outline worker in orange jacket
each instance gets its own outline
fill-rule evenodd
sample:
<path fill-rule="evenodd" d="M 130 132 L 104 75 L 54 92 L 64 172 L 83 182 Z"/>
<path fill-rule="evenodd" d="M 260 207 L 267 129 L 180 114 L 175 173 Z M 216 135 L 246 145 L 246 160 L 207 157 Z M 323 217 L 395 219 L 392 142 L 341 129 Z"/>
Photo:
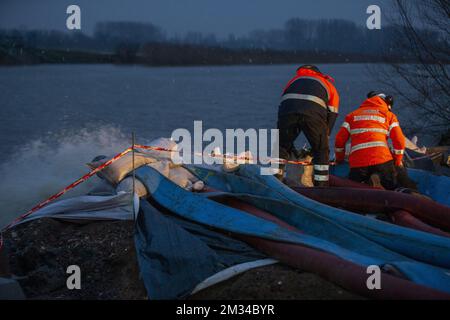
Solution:
<path fill-rule="evenodd" d="M 278 120 L 280 157 L 287 159 L 298 156 L 298 152 L 294 146 L 294 142 L 300 134 L 303 132 L 311 146 L 313 156 L 314 172 L 314 186 L 328 186 L 329 182 L 329 137 L 338 115 L 339 101 L 339 95 L 334 85 L 334 80 L 329 76 L 321 72 L 316 65 L 303 65 L 297 69 L 296 75 L 289 81 L 283 91 L 282 97 L 278 112 Z"/>
<path fill-rule="evenodd" d="M 349 158 L 350 170 L 349 178 L 355 181 L 368 183 L 373 174 L 377 174 L 383 187 L 390 190 L 395 189 L 397 185 L 397 173 L 396 167 L 403 167 L 402 162 L 405 146 L 405 139 L 396 116 L 391 110 L 394 101 L 392 96 L 372 91 L 368 94 L 367 98 L 359 108 L 347 115 L 336 137 L 335 144 L 336 161 L 339 163 L 343 161 L 345 157 L 345 147 L 349 137 L 351 141 L 351 146 Z M 388 137 L 392 142 L 393 150 L 391 151 L 388 144 Z"/>

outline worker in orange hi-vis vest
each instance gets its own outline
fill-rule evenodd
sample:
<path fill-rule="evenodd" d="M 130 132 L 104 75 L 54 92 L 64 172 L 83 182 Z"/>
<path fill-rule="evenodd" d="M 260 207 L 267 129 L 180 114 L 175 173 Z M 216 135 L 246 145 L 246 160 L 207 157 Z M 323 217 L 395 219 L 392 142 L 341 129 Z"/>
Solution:
<path fill-rule="evenodd" d="M 277 127 L 279 130 L 279 152 L 281 158 L 290 159 L 293 155 L 294 159 L 298 157 L 298 152 L 294 146 L 294 142 L 302 131 L 311 146 L 313 156 L 314 172 L 314 186 L 329 186 L 329 136 L 333 128 L 338 115 L 339 103 L 339 95 L 334 83 L 334 79 L 320 71 L 318 67 L 313 65 L 303 65 L 298 68 L 294 77 L 288 82 L 283 91 L 281 102 L 279 106 Z"/>
<path fill-rule="evenodd" d="M 345 147 L 349 138 L 351 141 L 351 146 L 349 158 L 350 170 L 349 178 L 352 180 L 365 183 L 369 183 L 372 175 L 378 175 L 382 186 L 387 189 L 392 190 L 397 187 L 397 172 L 396 167 L 403 167 L 402 161 L 405 147 L 405 139 L 396 116 L 391 110 L 393 103 L 393 97 L 385 94 L 372 91 L 368 95 L 368 99 L 356 110 L 347 115 L 335 139 L 335 146 L 336 160 L 338 163 L 344 161 L 345 155 Z M 393 150 L 391 151 L 388 144 L 389 137 L 392 142 Z"/>

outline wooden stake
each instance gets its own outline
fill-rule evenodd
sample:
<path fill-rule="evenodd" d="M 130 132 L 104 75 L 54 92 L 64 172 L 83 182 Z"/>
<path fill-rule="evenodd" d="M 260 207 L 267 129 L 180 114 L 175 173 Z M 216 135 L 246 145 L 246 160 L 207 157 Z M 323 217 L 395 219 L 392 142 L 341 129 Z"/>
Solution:
<path fill-rule="evenodd" d="M 132 132 L 132 168 L 133 190 L 133 218 L 135 221 L 135 198 L 134 200 L 135 194 L 135 134 L 136 133 Z"/>

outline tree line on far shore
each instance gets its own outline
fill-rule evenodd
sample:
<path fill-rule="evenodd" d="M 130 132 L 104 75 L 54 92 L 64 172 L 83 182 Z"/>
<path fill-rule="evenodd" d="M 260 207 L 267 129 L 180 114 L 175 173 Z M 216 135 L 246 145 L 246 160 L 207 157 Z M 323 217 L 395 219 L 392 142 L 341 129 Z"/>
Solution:
<path fill-rule="evenodd" d="M 0 64 L 45 63 L 74 63 L 78 62 L 109 63 L 139 63 L 151 65 L 257 64 L 278 63 L 291 63 L 308 60 L 308 62 L 381 62 L 385 61 L 408 62 L 415 58 L 408 49 L 400 51 L 396 49 L 397 38 L 401 31 L 402 26 L 394 25 L 387 25 L 380 30 L 369 30 L 364 26 L 359 26 L 352 22 L 344 20 L 309 20 L 294 18 L 285 23 L 284 28 L 272 30 L 255 30 L 244 36 L 238 37 L 232 34 L 223 39 L 219 39 L 213 34 L 205 34 L 197 32 L 188 32 L 182 36 L 168 36 L 161 28 L 150 23 L 130 22 L 102 22 L 97 24 L 92 36 L 76 31 L 69 32 L 34 30 L 0 30 Z M 439 32 L 428 30 L 419 30 L 430 42 L 437 43 L 441 41 Z"/>

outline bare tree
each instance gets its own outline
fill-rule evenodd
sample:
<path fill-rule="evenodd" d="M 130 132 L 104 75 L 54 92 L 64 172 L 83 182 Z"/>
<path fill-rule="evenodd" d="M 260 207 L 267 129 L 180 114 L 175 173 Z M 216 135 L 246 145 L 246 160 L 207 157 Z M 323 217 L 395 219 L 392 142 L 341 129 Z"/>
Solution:
<path fill-rule="evenodd" d="M 415 126 L 416 131 L 430 133 L 443 133 L 448 130 L 450 134 L 450 82 L 449 72 L 450 52 L 450 0 L 394 0 L 395 16 L 390 18 L 397 24 L 397 34 L 394 48 L 389 48 L 391 52 L 400 52 L 405 60 L 411 63 L 391 63 L 384 74 L 384 84 L 390 87 L 397 95 L 401 96 L 414 111 L 414 119 L 418 120 Z M 388 77 L 393 74 L 397 74 L 404 82 L 400 85 L 397 77 Z"/>

